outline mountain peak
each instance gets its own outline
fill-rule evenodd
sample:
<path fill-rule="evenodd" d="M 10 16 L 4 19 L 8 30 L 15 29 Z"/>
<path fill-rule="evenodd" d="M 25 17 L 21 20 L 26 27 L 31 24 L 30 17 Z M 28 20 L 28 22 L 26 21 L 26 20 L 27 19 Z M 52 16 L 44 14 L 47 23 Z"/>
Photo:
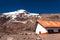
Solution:
<path fill-rule="evenodd" d="M 6 15 L 15 14 L 24 13 L 28 13 L 26 10 L 22 9 L 16 11 L 5 13 L 2 14 Z"/>
<path fill-rule="evenodd" d="M 16 11 L 19 13 L 23 13 L 27 11 L 23 9 L 22 9 Z"/>

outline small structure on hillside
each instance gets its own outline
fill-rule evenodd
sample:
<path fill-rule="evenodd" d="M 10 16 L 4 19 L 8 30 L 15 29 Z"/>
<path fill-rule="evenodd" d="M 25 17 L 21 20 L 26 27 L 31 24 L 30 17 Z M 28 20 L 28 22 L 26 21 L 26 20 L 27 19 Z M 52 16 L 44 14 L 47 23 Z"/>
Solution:
<path fill-rule="evenodd" d="M 37 35 L 38 34 L 42 33 L 40 34 L 51 33 L 56 33 L 60 32 L 60 22 L 56 21 L 51 21 L 41 20 L 37 20 L 38 24 L 36 30 Z"/>

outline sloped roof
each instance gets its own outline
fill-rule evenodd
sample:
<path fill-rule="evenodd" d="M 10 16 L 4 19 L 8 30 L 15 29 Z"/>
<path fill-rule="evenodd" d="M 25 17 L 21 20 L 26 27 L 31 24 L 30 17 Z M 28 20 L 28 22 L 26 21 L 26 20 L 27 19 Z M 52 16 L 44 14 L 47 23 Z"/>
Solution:
<path fill-rule="evenodd" d="M 58 21 L 51 21 L 41 20 L 37 20 L 38 23 L 47 28 L 59 28 L 60 26 L 60 22 Z"/>

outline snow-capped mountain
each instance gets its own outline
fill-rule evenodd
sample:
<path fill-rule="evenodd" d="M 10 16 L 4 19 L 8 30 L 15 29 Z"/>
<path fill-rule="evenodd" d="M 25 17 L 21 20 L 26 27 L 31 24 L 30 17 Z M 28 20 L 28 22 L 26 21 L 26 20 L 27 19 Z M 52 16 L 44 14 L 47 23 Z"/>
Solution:
<path fill-rule="evenodd" d="M 0 14 L 0 25 L 1 29 L 0 30 L 3 30 L 5 32 L 6 31 L 7 32 L 11 32 L 11 33 L 15 32 L 15 33 L 19 31 L 20 29 L 20 31 L 23 30 L 29 29 L 32 27 L 36 27 L 32 25 L 35 25 L 36 23 L 35 24 L 36 20 L 34 20 L 38 18 L 36 17 L 40 14 L 37 14 L 33 13 L 33 14 L 29 12 L 25 11 L 27 10 L 20 9 L 22 10 L 16 10 L 18 11 L 11 12 Z M 16 31 L 14 31 L 15 29 Z M 17 30 L 17 29 L 18 29 L 19 30 Z M 32 30 L 33 29 L 31 29 L 31 30 Z M 12 30 L 13 31 L 11 31 L 11 30 Z"/>
<path fill-rule="evenodd" d="M 7 17 L 11 16 L 13 19 L 17 16 L 15 15 L 19 15 L 21 13 L 25 13 L 26 15 L 26 10 L 20 9 L 22 10 L 18 10 L 13 12 L 3 13 L 3 15 L 7 15 Z"/>
<path fill-rule="evenodd" d="M 15 11 L 11 12 L 1 14 L 7 16 L 4 18 L 9 18 L 9 19 L 8 23 L 9 22 L 13 21 L 11 22 L 16 22 L 25 23 L 23 24 L 27 23 L 28 20 L 26 19 L 29 19 L 33 17 L 37 17 L 37 16 L 41 18 L 41 17 L 37 15 L 40 15 L 36 13 L 32 13 L 25 11 L 27 10 L 22 9 L 20 10 Z M 31 22 L 32 22 L 32 21 L 31 20 Z"/>
<path fill-rule="evenodd" d="M 18 10 L 13 12 L 3 13 L 5 15 L 13 15 L 11 16 L 16 15 L 18 15 L 22 13 L 32 15 L 40 15 L 37 13 L 32 13 L 25 11 L 27 10 L 22 9 L 20 10 Z"/>
<path fill-rule="evenodd" d="M 19 10 L 12 12 L 4 13 L 2 14 L 8 16 L 6 17 L 11 17 L 12 19 L 10 20 L 14 20 L 17 16 L 23 17 L 24 16 L 30 17 L 28 16 L 40 15 L 36 13 L 32 13 L 25 11 L 27 10 L 22 9 L 20 10 Z"/>

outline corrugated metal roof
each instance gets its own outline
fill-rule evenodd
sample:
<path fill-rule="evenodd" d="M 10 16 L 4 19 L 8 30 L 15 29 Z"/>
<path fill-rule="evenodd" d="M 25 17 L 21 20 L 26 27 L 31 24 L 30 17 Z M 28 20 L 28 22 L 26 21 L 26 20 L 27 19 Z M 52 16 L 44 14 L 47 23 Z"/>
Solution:
<path fill-rule="evenodd" d="M 60 27 L 60 22 L 56 21 L 51 21 L 41 20 L 37 20 L 38 23 L 45 27 L 50 28 L 56 28 Z"/>

